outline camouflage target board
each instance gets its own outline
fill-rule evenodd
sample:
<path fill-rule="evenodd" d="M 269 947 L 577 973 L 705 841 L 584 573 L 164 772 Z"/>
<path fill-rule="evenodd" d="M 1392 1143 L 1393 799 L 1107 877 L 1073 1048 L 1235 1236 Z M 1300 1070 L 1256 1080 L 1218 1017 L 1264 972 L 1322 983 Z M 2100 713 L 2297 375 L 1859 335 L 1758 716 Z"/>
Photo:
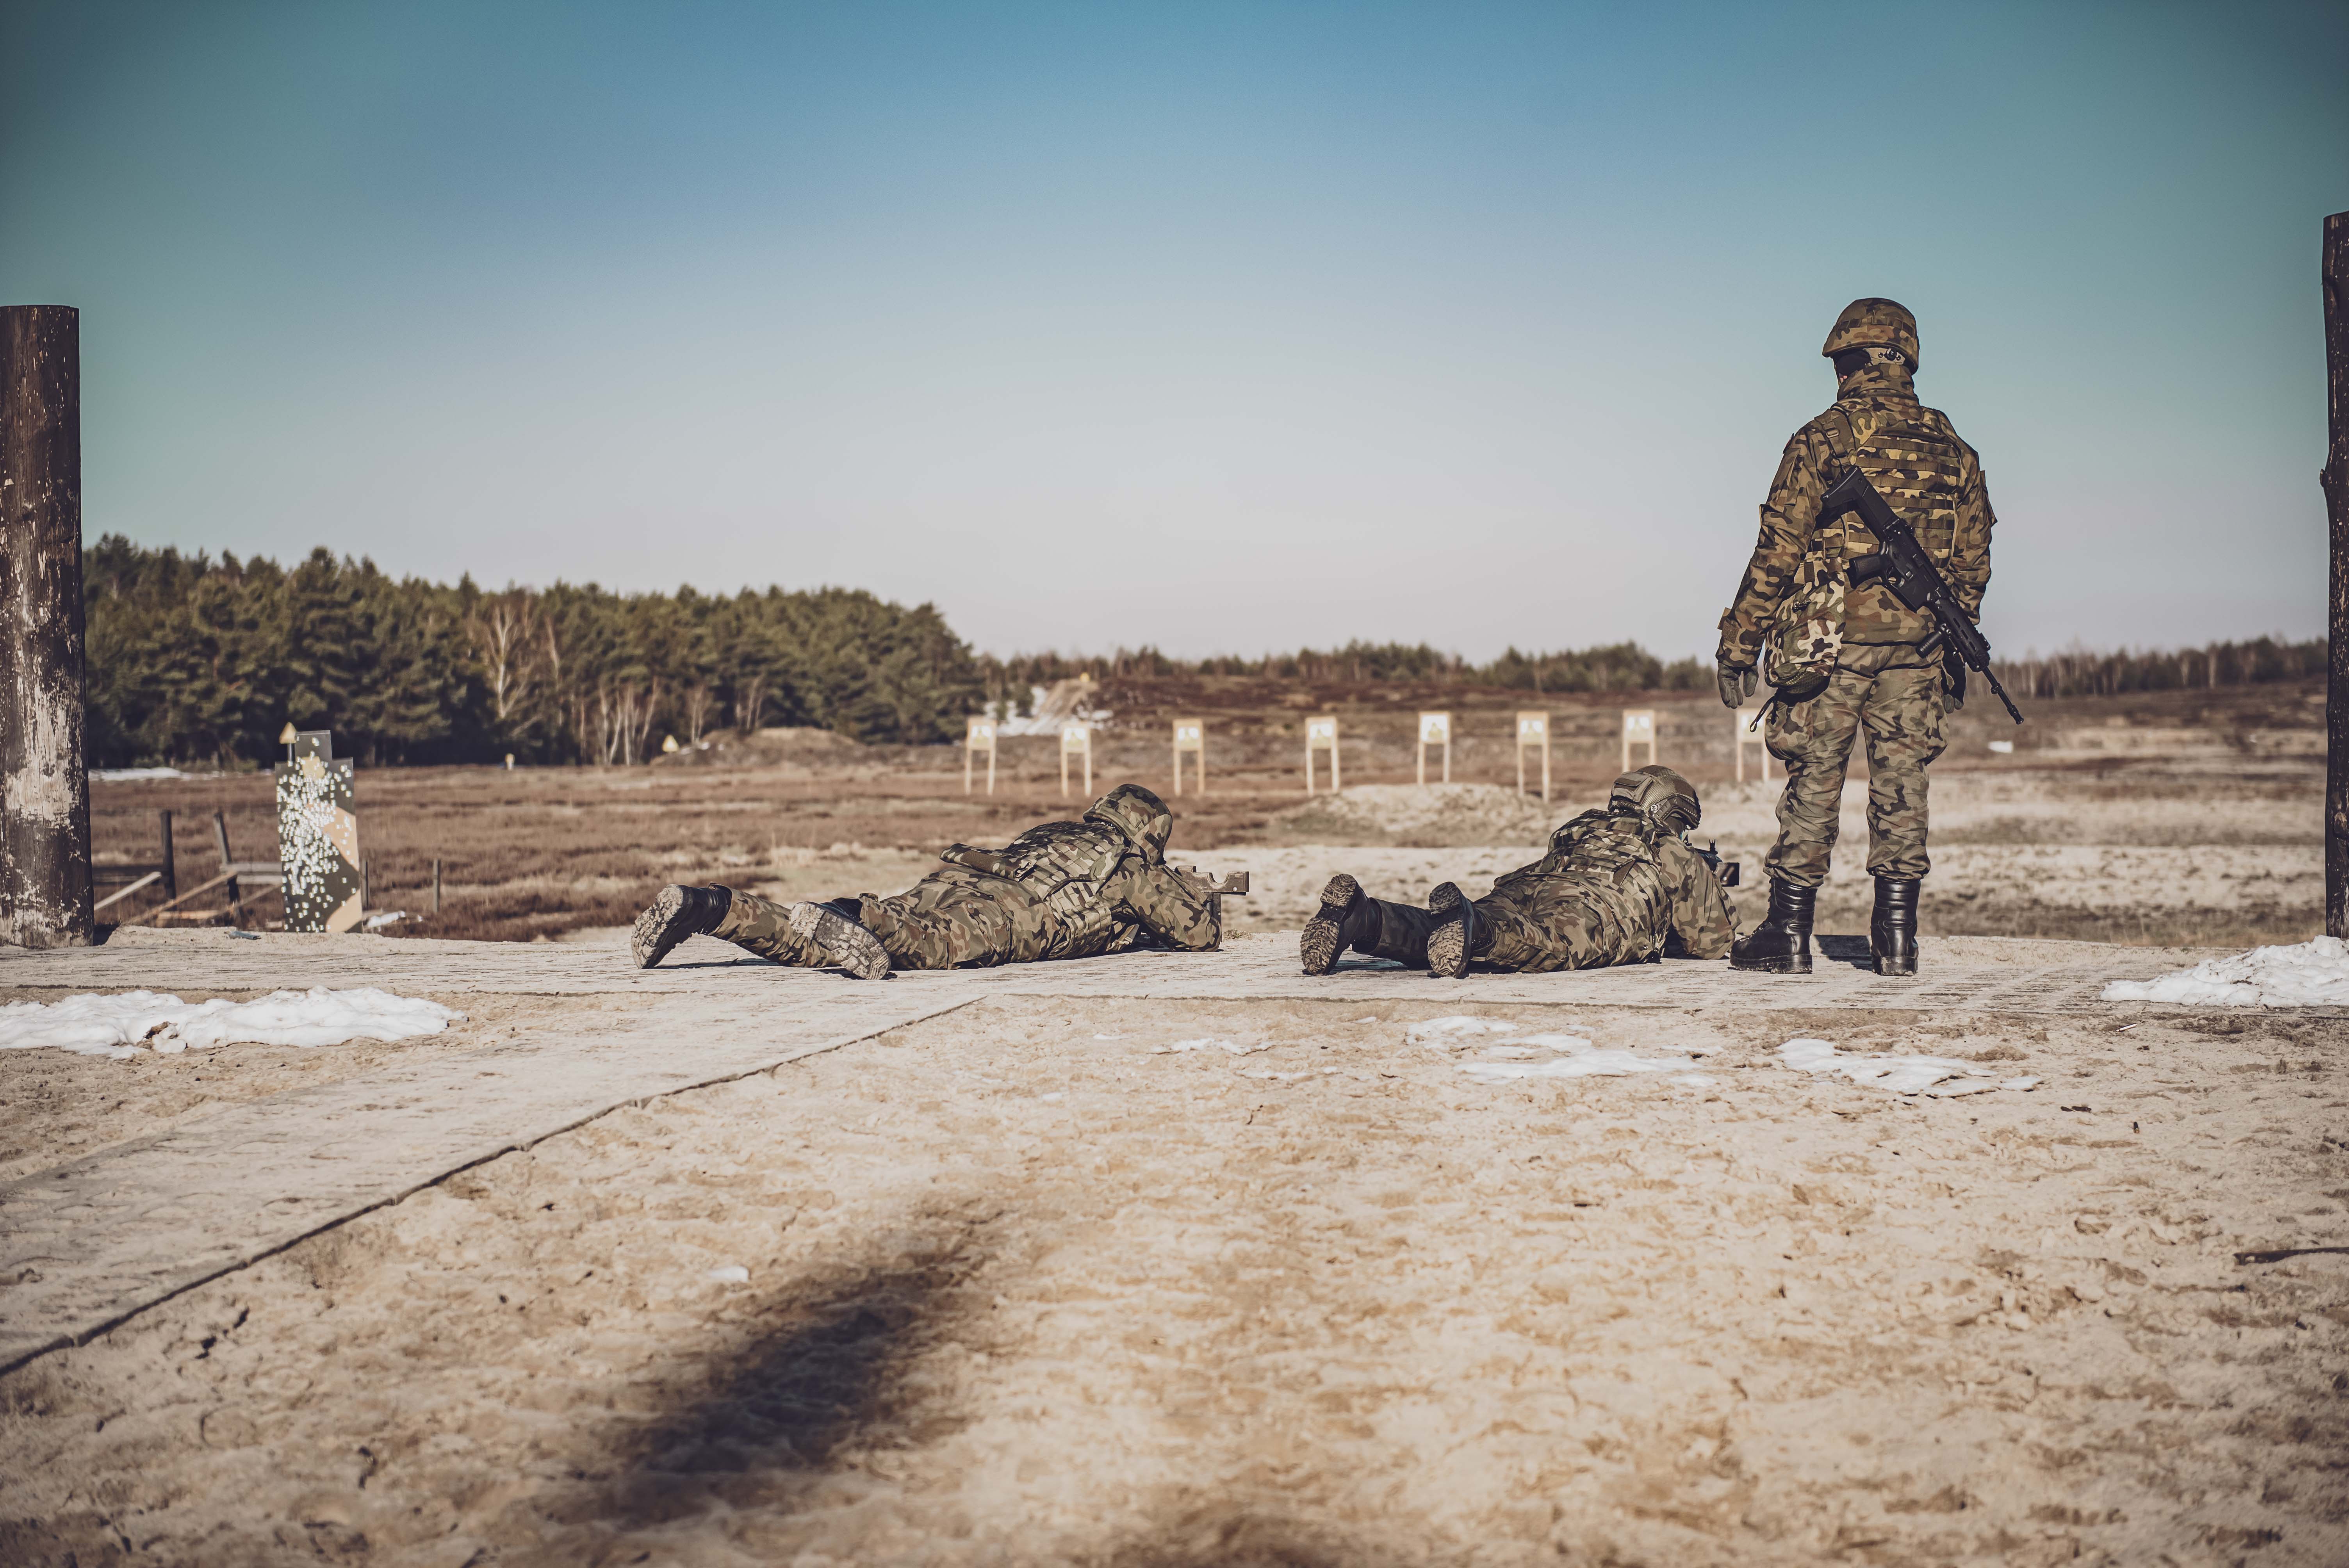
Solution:
<path fill-rule="evenodd" d="M 286 929 L 290 932 L 341 933 L 357 926 L 363 913 L 352 761 L 332 758 L 330 731 L 299 732 L 291 745 L 291 758 L 275 768 Z"/>

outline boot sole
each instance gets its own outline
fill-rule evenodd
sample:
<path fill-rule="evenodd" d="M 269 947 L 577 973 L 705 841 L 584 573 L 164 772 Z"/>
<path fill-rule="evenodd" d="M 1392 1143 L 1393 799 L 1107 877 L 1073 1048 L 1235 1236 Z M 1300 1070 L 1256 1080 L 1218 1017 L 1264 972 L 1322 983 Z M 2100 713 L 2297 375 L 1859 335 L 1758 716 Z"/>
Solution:
<path fill-rule="evenodd" d="M 1918 972 L 1918 965 L 1915 957 L 1902 958 L 1876 955 L 1874 959 L 1875 973 L 1881 976 L 1902 977 L 1914 977 Z"/>
<path fill-rule="evenodd" d="M 1813 973 L 1813 962 L 1809 954 L 1770 957 L 1744 962 L 1732 959 L 1732 968 L 1754 973 L 1807 975 Z"/>
<path fill-rule="evenodd" d="M 1331 973 L 1343 951 L 1342 918 L 1362 893 L 1358 881 L 1342 872 L 1331 879 L 1321 894 L 1319 910 L 1306 924 L 1300 935 L 1299 959 L 1304 975 L 1319 976 Z"/>
<path fill-rule="evenodd" d="M 1467 902 L 1455 885 L 1448 882 L 1440 885 L 1430 893 L 1428 907 L 1432 913 L 1449 917 L 1429 934 L 1427 952 L 1431 974 L 1439 978 L 1464 978 L 1470 963 L 1468 922 L 1461 912 Z"/>
<path fill-rule="evenodd" d="M 654 902 L 638 916 L 632 928 L 631 949 L 636 966 L 642 970 L 656 966 L 693 932 L 685 913 L 684 889 L 674 884 L 662 890 Z"/>
<path fill-rule="evenodd" d="M 822 905 L 803 903 L 790 906 L 789 923 L 795 934 L 819 947 L 824 954 L 853 977 L 869 980 L 887 977 L 891 970 L 891 960 L 885 949 L 870 931 Z"/>

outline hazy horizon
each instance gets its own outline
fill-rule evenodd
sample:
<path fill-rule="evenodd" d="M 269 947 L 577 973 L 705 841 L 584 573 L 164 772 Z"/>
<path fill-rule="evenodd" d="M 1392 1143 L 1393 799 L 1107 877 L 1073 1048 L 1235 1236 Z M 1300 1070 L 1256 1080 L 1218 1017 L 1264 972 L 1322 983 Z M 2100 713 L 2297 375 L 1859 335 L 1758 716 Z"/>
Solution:
<path fill-rule="evenodd" d="M 32 6 L 12 24 L 29 69 L 0 106 L 0 299 L 81 308 L 87 534 L 293 561 L 316 544 L 437 581 L 595 582 L 622 591 L 839 585 L 936 606 L 973 646 L 999 654 L 1154 645 L 1182 658 L 1366 642 L 1427 643 L 1467 656 L 1637 640 L 1666 658 L 1708 654 L 1782 442 L 1833 396 L 1818 343 L 1847 298 L 1888 294 L 1920 317 L 1920 390 L 1982 452 L 2001 521 L 1984 624 L 2002 655 L 2323 634 L 2325 550 L 2319 224 L 2349 198 L 2349 15 L 2333 6 L 1856 7 L 1197 6 L 1164 14 L 1066 5 L 809 7 Z"/>

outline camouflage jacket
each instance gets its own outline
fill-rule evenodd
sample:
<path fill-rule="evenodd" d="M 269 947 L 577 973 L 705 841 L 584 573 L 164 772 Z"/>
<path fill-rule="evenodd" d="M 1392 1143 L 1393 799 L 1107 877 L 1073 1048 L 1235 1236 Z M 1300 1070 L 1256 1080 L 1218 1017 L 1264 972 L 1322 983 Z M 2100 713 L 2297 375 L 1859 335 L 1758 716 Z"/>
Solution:
<path fill-rule="evenodd" d="M 956 845 L 941 855 L 950 867 L 933 877 L 963 882 L 973 892 L 1015 905 L 1017 923 L 1029 927 L 1043 958 L 1081 957 L 1156 944 L 1185 951 L 1212 950 L 1220 943 L 1220 902 L 1198 884 L 1159 861 L 1112 828 L 1094 821 L 1061 821 L 1031 827 L 999 851 Z"/>
<path fill-rule="evenodd" d="M 1593 810 L 1574 818 L 1555 830 L 1544 859 L 1498 878 L 1490 897 L 1496 900 L 1547 900 L 1567 887 L 1607 907 L 1634 927 L 1643 926 L 1652 939 L 1651 954 L 1710 959 L 1728 955 L 1736 923 L 1726 892 L 1712 868 L 1680 835 L 1665 831 L 1638 815 Z"/>
<path fill-rule="evenodd" d="M 1968 613 L 1977 614 L 1990 576 L 1990 543 L 1994 521 L 1978 458 L 1943 414 L 1920 405 L 1905 368 L 1875 364 L 1843 380 L 1836 404 L 1799 429 L 1787 444 L 1761 514 L 1759 537 L 1733 603 L 1722 617 L 1717 661 L 1733 667 L 1752 667 L 1784 615 L 1809 612 L 1830 667 L 1834 644 L 1920 644 L 1933 630 L 1930 614 L 1909 610 L 1880 580 L 1846 587 L 1847 562 L 1878 550 L 1873 535 L 1852 514 L 1823 531 L 1817 523 L 1824 492 L 1857 463 L 1888 501 L 1911 525 Z"/>

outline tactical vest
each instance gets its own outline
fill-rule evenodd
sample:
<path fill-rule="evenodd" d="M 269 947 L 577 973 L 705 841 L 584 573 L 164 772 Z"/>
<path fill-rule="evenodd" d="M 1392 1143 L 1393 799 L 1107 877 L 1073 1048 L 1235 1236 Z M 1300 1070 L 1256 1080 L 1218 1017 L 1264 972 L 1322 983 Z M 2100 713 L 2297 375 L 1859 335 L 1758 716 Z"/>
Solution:
<path fill-rule="evenodd" d="M 1963 447 L 1944 414 L 1920 405 L 1870 399 L 1840 401 L 1824 428 L 1839 471 L 1826 477 L 1830 484 L 1850 467 L 1860 468 L 1896 513 L 1908 521 L 1945 578 L 1954 544 L 1962 482 Z M 1879 583 L 1852 591 L 1846 600 L 1844 641 L 1870 644 L 1921 642 L 1931 631 L 1930 622 Z M 1879 543 L 1853 512 L 1842 519 L 1840 545 L 1844 562 L 1878 552 Z M 1837 529 L 1830 527 L 1825 543 L 1832 552 Z"/>
<path fill-rule="evenodd" d="M 1591 810 L 1578 816 L 1554 831 L 1546 857 L 1535 865 L 1503 876 L 1495 883 L 1495 896 L 1506 896 L 1512 885 L 1547 880 L 1589 888 L 1588 907 L 1595 917 L 1610 920 L 1624 932 L 1641 930 L 1643 922 L 1654 928 L 1654 940 L 1643 958 L 1661 951 L 1667 934 L 1663 925 L 1651 920 L 1649 913 L 1667 901 L 1667 873 L 1658 847 L 1666 831 L 1641 816 Z"/>
<path fill-rule="evenodd" d="M 1954 542 L 1962 487 L 1963 446 L 1945 415 L 1928 407 L 1871 397 L 1840 399 L 1817 423 L 1829 449 L 1831 466 L 1820 478 L 1829 487 L 1855 466 L 1861 469 L 1894 511 L 1909 522 L 1935 563 L 1946 573 Z M 1925 615 L 1906 606 L 1881 583 L 1850 586 L 1847 565 L 1854 559 L 1878 552 L 1878 541 L 1852 512 L 1837 523 L 1815 530 L 1773 624 L 1768 642 L 1773 684 L 1799 689 L 1833 673 L 1843 643 L 1888 644 L 1921 642 L 1932 629 Z"/>
<path fill-rule="evenodd" d="M 1045 956 L 1057 957 L 1085 951 L 1112 925 L 1116 911 L 1102 891 L 1117 876 L 1129 846 L 1125 838 L 1112 830 L 1071 822 L 1046 823 L 1024 831 L 1002 851 L 987 851 L 957 844 L 942 853 L 942 860 L 1011 882 L 1046 910 L 1051 933 Z"/>

